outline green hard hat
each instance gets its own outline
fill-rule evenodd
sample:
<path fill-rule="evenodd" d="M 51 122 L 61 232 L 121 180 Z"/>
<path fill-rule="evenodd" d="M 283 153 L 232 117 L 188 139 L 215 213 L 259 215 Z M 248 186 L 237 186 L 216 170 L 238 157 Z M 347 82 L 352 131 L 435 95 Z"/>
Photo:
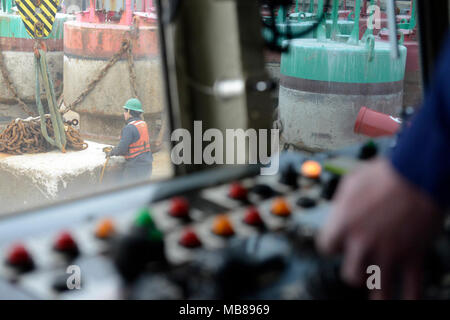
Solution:
<path fill-rule="evenodd" d="M 125 109 L 126 109 L 139 112 L 144 112 L 142 108 L 142 104 L 138 99 L 134 98 L 132 98 L 127 101 L 123 107 Z"/>

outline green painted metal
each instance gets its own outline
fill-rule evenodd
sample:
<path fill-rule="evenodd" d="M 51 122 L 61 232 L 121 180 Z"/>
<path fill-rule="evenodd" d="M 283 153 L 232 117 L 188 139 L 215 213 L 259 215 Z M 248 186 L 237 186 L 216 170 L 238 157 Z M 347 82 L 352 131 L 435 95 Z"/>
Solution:
<path fill-rule="evenodd" d="M 276 23 L 285 23 L 287 18 L 287 12 L 285 6 L 280 6 L 276 19 Z"/>
<path fill-rule="evenodd" d="M 286 34 L 289 26 L 292 35 L 299 34 L 312 27 L 313 25 L 322 14 L 324 9 L 324 0 L 319 0 L 318 3 L 317 12 L 313 12 L 313 1 L 310 2 L 310 12 L 299 12 L 299 1 L 297 0 L 295 12 L 288 15 L 286 20 L 286 12 L 284 7 L 280 7 L 276 21 L 276 25 L 280 34 Z M 327 19 L 321 23 L 319 27 L 301 36 L 301 38 L 319 38 L 323 40 L 330 37 L 336 38 L 336 35 L 341 35 L 348 36 L 352 31 L 354 27 L 354 21 L 338 20 L 338 4 L 339 0 L 332 0 L 337 2 L 337 5 L 333 4 L 333 8 L 336 8 L 335 13 L 332 17 L 332 19 Z M 263 35 L 266 41 L 272 41 L 273 37 L 271 30 L 265 28 L 263 31 Z M 288 39 L 281 35 L 278 44 L 281 45 L 284 40 Z M 270 22 L 271 18 L 265 18 L 265 21 Z"/>
<path fill-rule="evenodd" d="M 336 40 L 336 38 L 339 33 L 338 25 L 338 21 L 339 15 L 338 17 L 339 0 L 333 0 L 332 11 L 332 25 L 331 34 L 330 38 L 333 40 Z"/>
<path fill-rule="evenodd" d="M 355 0 L 355 10 L 354 10 L 356 14 L 355 13 L 354 25 L 353 30 L 348 41 L 349 44 L 357 45 L 359 42 L 359 29 L 360 17 L 361 5 L 360 0 Z"/>
<path fill-rule="evenodd" d="M 399 29 L 412 30 L 416 27 L 417 21 L 416 2 L 418 1 L 414 0 L 413 1 L 412 6 L 411 17 L 409 21 L 410 22 L 404 21 L 400 21 L 402 22 L 397 25 L 398 30 Z"/>
<path fill-rule="evenodd" d="M 66 142 L 66 138 L 63 120 L 58 108 L 51 75 L 48 69 L 46 55 L 45 51 L 39 49 L 39 56 L 35 56 L 36 85 L 35 96 L 40 118 L 41 131 L 44 137 L 50 144 L 59 148 L 63 152 L 65 152 Z M 46 120 L 40 94 L 41 90 L 40 81 L 41 77 L 45 91 L 52 124 L 54 131 L 54 138 L 50 137 L 46 129 Z"/>
<path fill-rule="evenodd" d="M 351 45 L 328 40 L 325 42 L 319 42 L 314 39 L 299 39 L 290 41 L 290 48 L 289 52 L 283 53 L 281 57 L 281 62 L 280 71 L 282 75 L 304 79 L 333 82 L 350 83 L 380 83 L 402 81 L 404 77 L 407 51 L 406 47 L 400 45 L 400 59 L 396 60 L 391 59 L 389 44 L 384 42 L 368 42 L 360 45 Z M 373 43 L 373 49 L 370 47 Z"/>
<path fill-rule="evenodd" d="M 316 37 L 317 37 L 318 41 L 325 41 L 327 37 L 326 32 L 326 21 L 324 18 L 319 24 L 317 28 Z M 317 16 L 321 18 L 324 13 L 324 0 L 318 0 L 318 5 Z"/>
<path fill-rule="evenodd" d="M 20 16 L 14 13 L 10 14 L 0 12 L 0 37 L 22 38 L 25 39 L 32 39 L 27 32 L 23 23 Z M 63 39 L 64 25 L 65 22 L 74 19 L 72 15 L 57 13 L 51 34 L 48 38 L 55 39 Z"/>
<path fill-rule="evenodd" d="M 1 0 L 0 3 L 0 12 L 10 13 L 12 12 L 12 8 L 13 2 L 12 0 Z"/>
<path fill-rule="evenodd" d="M 303 22 L 292 22 L 277 24 L 278 31 L 281 33 L 287 33 L 287 24 L 289 23 L 291 30 L 292 34 L 303 32 L 312 26 L 314 22 L 308 21 Z M 353 29 L 354 21 L 340 20 L 338 23 L 339 34 L 344 35 L 349 35 Z M 332 26 L 333 22 L 331 20 L 327 20 L 326 25 L 326 34 L 327 38 L 331 38 Z M 263 28 L 263 35 L 266 41 L 271 41 L 272 37 L 271 29 Z M 305 39 L 309 38 L 317 38 L 317 32 L 318 31 L 314 30 L 300 37 Z M 278 44 L 281 44 L 286 38 L 282 36 Z"/>
<path fill-rule="evenodd" d="M 289 14 L 289 20 L 292 21 L 296 22 L 315 21 L 316 19 L 316 15 L 315 13 L 303 12 L 296 12 Z"/>
<path fill-rule="evenodd" d="M 294 23 L 290 22 L 288 23 L 280 23 L 276 24 L 277 29 L 279 33 L 286 34 L 289 26 L 290 29 L 292 34 L 300 33 L 304 32 L 314 24 L 311 22 L 306 22 Z M 263 28 L 263 36 L 265 40 L 271 42 L 273 38 L 273 34 L 272 34 L 271 30 L 265 28 L 264 30 Z M 314 36 L 313 30 L 302 36 L 302 38 L 313 38 Z M 280 37 L 278 45 L 281 45 L 284 40 L 286 40 L 286 37 Z"/>
<path fill-rule="evenodd" d="M 369 28 L 367 28 L 362 38 L 363 43 L 364 42 L 371 36 L 373 36 L 373 29 Z M 373 24 L 373 22 L 375 11 L 375 10 L 372 10 L 369 15 L 368 24 L 370 26 L 374 25 Z M 370 0 L 370 7 L 372 7 L 375 3 L 375 1 L 374 0 Z"/>

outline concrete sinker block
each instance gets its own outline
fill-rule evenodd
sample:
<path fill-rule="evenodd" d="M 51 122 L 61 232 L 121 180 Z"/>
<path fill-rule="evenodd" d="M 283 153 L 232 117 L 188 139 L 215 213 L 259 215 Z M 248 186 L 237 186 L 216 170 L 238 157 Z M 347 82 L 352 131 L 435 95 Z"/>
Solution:
<path fill-rule="evenodd" d="M 81 151 L 70 150 L 65 153 L 55 150 L 46 153 L 17 155 L 0 154 L 0 213 L 5 213 L 36 206 L 45 205 L 55 201 L 70 199 L 88 195 L 98 191 L 114 187 L 121 183 L 123 165 L 126 160 L 122 157 L 113 157 L 109 160 L 102 183 L 99 182 L 101 172 L 106 159 L 102 149 L 108 145 L 87 141 L 89 147 Z"/>

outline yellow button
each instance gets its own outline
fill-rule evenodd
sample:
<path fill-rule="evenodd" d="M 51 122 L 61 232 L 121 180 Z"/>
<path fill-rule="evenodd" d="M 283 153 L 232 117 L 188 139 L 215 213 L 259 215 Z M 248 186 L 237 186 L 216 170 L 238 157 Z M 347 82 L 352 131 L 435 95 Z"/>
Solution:
<path fill-rule="evenodd" d="M 233 227 L 227 215 L 220 215 L 215 218 L 215 219 L 213 223 L 212 230 L 215 234 L 222 236 L 230 236 L 234 234 L 234 232 Z"/>
<path fill-rule="evenodd" d="M 100 222 L 97 226 L 95 232 L 96 237 L 101 239 L 105 239 L 110 237 L 111 236 L 115 233 L 115 229 L 114 224 L 110 219 L 105 219 L 101 221 Z"/>
<path fill-rule="evenodd" d="M 289 205 L 285 199 L 281 197 L 274 199 L 272 203 L 271 211 L 274 215 L 281 216 L 285 217 L 290 215 L 291 214 L 291 210 Z"/>
<path fill-rule="evenodd" d="M 304 162 L 301 168 L 301 174 L 306 177 L 312 179 L 316 179 L 320 177 L 322 169 L 320 164 L 319 163 L 315 161 L 310 160 L 305 162 Z"/>

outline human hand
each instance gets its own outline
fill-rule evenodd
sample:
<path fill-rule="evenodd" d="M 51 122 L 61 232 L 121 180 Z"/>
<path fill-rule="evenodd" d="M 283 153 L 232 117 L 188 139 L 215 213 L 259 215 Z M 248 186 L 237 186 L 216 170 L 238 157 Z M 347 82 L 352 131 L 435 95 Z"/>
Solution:
<path fill-rule="evenodd" d="M 105 158 L 107 158 L 111 157 L 111 155 L 113 148 L 111 147 L 105 147 L 102 149 L 105 154 Z"/>
<path fill-rule="evenodd" d="M 391 297 L 391 292 L 394 272 L 399 271 L 403 278 L 403 298 L 408 299 L 416 299 L 420 297 L 423 259 L 427 249 L 440 225 L 442 216 L 439 210 L 427 195 L 408 182 L 395 171 L 387 159 L 377 159 L 362 166 L 354 172 L 345 177 L 338 189 L 334 200 L 334 208 L 326 224 L 318 236 L 317 243 L 320 250 L 325 253 L 343 253 L 343 262 L 341 272 L 343 279 L 350 284 L 356 286 L 362 286 L 367 278 L 366 269 L 368 265 L 379 265 L 381 272 L 381 289 L 373 291 L 371 298 L 378 299 L 385 299 Z"/>

